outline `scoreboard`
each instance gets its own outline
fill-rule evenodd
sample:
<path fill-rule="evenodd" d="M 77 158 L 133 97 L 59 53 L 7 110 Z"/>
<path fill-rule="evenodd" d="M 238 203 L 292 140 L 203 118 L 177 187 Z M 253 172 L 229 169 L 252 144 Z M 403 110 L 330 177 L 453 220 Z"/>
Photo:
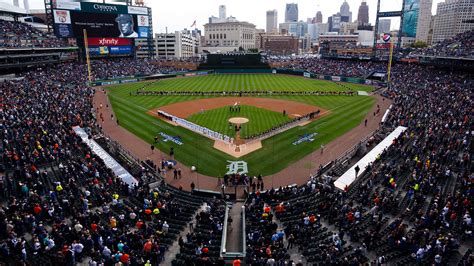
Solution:
<path fill-rule="evenodd" d="M 83 29 L 86 29 L 88 37 L 107 38 L 148 38 L 152 36 L 149 14 L 151 13 L 148 7 L 144 7 L 108 4 L 89 2 L 73 2 L 65 0 L 57 0 L 53 5 L 54 31 L 57 37 L 62 38 L 83 38 Z"/>

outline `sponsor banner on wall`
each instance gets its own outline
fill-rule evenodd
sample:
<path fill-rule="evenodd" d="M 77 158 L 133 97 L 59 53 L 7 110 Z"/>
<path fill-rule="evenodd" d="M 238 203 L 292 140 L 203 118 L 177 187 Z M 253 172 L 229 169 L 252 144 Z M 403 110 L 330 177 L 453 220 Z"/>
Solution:
<path fill-rule="evenodd" d="M 111 46 L 113 47 L 109 47 L 110 53 L 111 54 L 130 54 L 132 50 L 131 46 Z"/>
<path fill-rule="evenodd" d="M 128 14 L 133 14 L 144 15 L 148 15 L 148 11 L 147 8 L 143 7 L 129 6 L 128 7 Z"/>
<path fill-rule="evenodd" d="M 341 81 L 341 77 L 337 76 L 331 76 L 331 80 L 334 81 Z"/>
<path fill-rule="evenodd" d="M 109 54 L 109 50 L 107 46 L 101 46 L 103 47 L 99 47 L 99 54 L 103 55 L 104 54 Z"/>
<path fill-rule="evenodd" d="M 91 46 L 129 46 L 132 44 L 131 39 L 125 38 L 88 38 L 88 44 Z"/>
<path fill-rule="evenodd" d="M 64 10 L 53 10 L 53 11 L 54 22 L 57 24 L 71 24 L 71 22 L 70 11 Z"/>
<path fill-rule="evenodd" d="M 131 83 L 138 82 L 138 79 L 127 79 L 123 80 L 120 80 L 121 85 L 122 84 L 127 83 Z"/>
<path fill-rule="evenodd" d="M 60 38 L 66 38 L 73 37 L 74 35 L 72 29 L 72 25 L 68 24 L 55 24 L 55 31 Z"/>
<path fill-rule="evenodd" d="M 311 74 L 308 72 L 304 72 L 303 75 L 304 77 L 309 78 L 311 77 Z"/>
<path fill-rule="evenodd" d="M 149 27 L 138 27 L 138 37 L 141 38 L 148 38 Z"/>
<path fill-rule="evenodd" d="M 93 46 L 89 47 L 89 53 L 92 55 L 97 55 L 112 54 L 110 55 L 117 54 L 130 54 L 132 50 L 131 47 L 132 46 Z"/>

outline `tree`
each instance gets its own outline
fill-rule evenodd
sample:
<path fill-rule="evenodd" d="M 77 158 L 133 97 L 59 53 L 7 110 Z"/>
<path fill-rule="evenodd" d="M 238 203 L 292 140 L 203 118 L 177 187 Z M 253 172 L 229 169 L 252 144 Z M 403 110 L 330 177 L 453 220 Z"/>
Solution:
<path fill-rule="evenodd" d="M 418 41 L 414 42 L 411 46 L 414 48 L 424 48 L 428 46 L 426 42 L 421 41 Z"/>

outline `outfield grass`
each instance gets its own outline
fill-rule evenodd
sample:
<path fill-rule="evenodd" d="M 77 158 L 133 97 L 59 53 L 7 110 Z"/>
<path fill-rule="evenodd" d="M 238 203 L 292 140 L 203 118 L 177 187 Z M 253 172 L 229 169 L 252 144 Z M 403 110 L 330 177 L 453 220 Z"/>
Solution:
<path fill-rule="evenodd" d="M 267 98 L 297 101 L 321 107 L 331 111 L 330 115 L 325 116 L 303 127 L 297 127 L 265 140 L 262 149 L 237 159 L 248 162 L 250 174 L 255 175 L 259 174 L 268 175 L 279 171 L 320 147 L 321 144 L 326 144 L 345 133 L 360 123 L 375 102 L 374 98 L 365 96 L 276 96 Z M 200 135 L 180 127 L 173 126 L 147 114 L 148 110 L 173 103 L 208 98 L 200 96 L 132 96 L 128 94 L 143 86 L 143 83 L 133 83 L 108 87 L 110 101 L 117 117 L 120 121 L 121 126 L 148 142 L 153 144 L 153 139 L 160 131 L 169 135 L 181 137 L 184 143 L 182 147 L 170 142 L 161 142 L 155 146 L 168 154 L 170 147 L 174 147 L 176 159 L 188 166 L 196 166 L 199 172 L 212 176 L 219 176 L 226 172 L 227 161 L 236 159 L 213 148 L 213 141 Z M 291 144 L 302 135 L 312 133 L 317 132 L 318 134 L 313 142 L 306 142 L 296 146 Z M 323 87 L 327 87 L 333 82 L 319 81 Z M 274 77 L 278 79 L 279 75 L 262 75 L 266 78 Z M 193 78 L 174 79 L 192 81 Z M 300 80 L 312 81 L 301 77 Z M 247 75 L 251 76 L 263 76 L 261 75 Z M 240 74 L 235 76 L 245 76 Z M 282 77 L 295 78 L 289 76 Z"/>
<path fill-rule="evenodd" d="M 244 117 L 249 119 L 249 121 L 241 126 L 240 136 L 243 138 L 258 134 L 270 129 L 275 126 L 291 120 L 287 115 L 283 116 L 282 113 L 272 111 L 252 106 L 241 105 L 241 109 L 239 113 L 229 111 L 229 107 L 218 108 L 211 110 L 207 110 L 201 113 L 197 113 L 185 119 L 187 120 L 215 131 L 231 137 L 235 136 L 235 130 L 233 126 L 229 124 L 228 120 L 233 117 Z"/>
<path fill-rule="evenodd" d="M 223 91 L 252 91 L 256 90 L 277 91 L 309 91 L 313 90 L 324 91 L 345 91 L 348 89 L 334 82 L 329 81 L 305 78 L 298 76 L 270 74 L 211 74 L 211 75 L 188 77 L 164 79 L 154 82 L 147 87 L 147 90 L 160 91 L 185 91 L 189 90 L 208 91 L 216 90 Z M 356 91 L 371 91 L 373 87 L 361 84 L 349 84 L 349 87 Z"/>

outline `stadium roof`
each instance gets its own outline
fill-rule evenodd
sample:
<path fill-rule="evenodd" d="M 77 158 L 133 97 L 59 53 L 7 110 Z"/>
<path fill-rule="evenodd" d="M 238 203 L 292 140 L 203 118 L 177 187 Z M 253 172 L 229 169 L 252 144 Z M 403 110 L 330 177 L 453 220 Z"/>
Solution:
<path fill-rule="evenodd" d="M 0 13 L 17 14 L 22 15 L 26 15 L 27 13 L 28 12 L 24 9 L 5 2 L 0 2 Z"/>

